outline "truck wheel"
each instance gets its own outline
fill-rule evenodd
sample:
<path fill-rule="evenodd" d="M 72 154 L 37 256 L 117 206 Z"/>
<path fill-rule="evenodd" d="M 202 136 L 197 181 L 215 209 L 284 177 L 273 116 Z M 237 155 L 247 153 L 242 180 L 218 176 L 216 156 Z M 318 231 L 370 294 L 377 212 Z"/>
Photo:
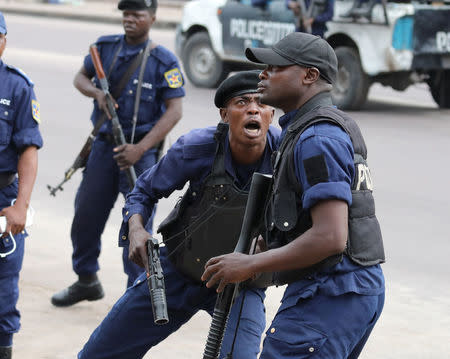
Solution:
<path fill-rule="evenodd" d="M 190 81 L 197 87 L 202 87 L 213 88 L 218 86 L 227 76 L 229 72 L 226 68 L 225 64 L 221 61 L 212 48 L 208 34 L 205 32 L 199 32 L 192 35 L 187 41 L 182 53 L 182 58 L 185 72 Z"/>
<path fill-rule="evenodd" d="M 428 82 L 430 89 L 431 94 L 434 100 L 440 108 L 444 108 L 446 109 L 450 108 L 450 70 L 441 71 L 437 72 L 431 74 L 430 79 Z"/>
<path fill-rule="evenodd" d="M 359 110 L 365 102 L 366 100 L 369 87 L 369 80 L 367 74 L 365 74 L 362 68 L 359 56 L 355 49 L 348 47 L 337 47 L 335 51 L 338 61 L 338 69 L 337 82 L 333 85 L 332 96 L 333 102 L 339 109 L 346 110 Z"/>

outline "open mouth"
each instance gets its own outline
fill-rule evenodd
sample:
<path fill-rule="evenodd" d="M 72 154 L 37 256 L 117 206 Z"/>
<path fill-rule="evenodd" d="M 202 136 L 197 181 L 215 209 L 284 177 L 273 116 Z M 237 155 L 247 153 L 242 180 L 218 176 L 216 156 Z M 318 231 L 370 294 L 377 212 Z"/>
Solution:
<path fill-rule="evenodd" d="M 252 120 L 251 119 L 244 127 L 245 132 L 248 136 L 253 137 L 258 137 L 261 131 L 261 127 L 259 122 Z"/>

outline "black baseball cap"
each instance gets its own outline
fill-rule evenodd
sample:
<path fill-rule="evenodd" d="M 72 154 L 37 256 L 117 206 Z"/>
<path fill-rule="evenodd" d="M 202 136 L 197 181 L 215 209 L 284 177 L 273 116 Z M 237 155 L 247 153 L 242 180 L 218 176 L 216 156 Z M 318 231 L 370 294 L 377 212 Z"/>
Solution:
<path fill-rule="evenodd" d="M 118 4 L 118 9 L 121 10 L 144 10 L 155 9 L 156 11 L 157 5 L 157 0 L 120 0 Z"/>
<path fill-rule="evenodd" d="M 244 94 L 253 93 L 257 93 L 257 86 L 260 81 L 259 76 L 261 71 L 257 70 L 253 70 L 249 71 L 242 71 L 235 74 L 229 77 L 222 82 L 219 86 L 216 92 L 214 100 L 215 106 L 219 108 L 224 108 L 230 99 Z"/>
<path fill-rule="evenodd" d="M 270 48 L 246 48 L 245 55 L 250 61 L 269 65 L 282 66 L 287 66 L 295 64 L 305 67 L 315 67 L 320 71 L 320 75 L 327 81 L 332 84 L 336 81 L 338 65 L 336 54 L 331 46 L 325 40 L 318 36 L 300 32 L 295 32 L 289 34 L 275 44 Z"/>

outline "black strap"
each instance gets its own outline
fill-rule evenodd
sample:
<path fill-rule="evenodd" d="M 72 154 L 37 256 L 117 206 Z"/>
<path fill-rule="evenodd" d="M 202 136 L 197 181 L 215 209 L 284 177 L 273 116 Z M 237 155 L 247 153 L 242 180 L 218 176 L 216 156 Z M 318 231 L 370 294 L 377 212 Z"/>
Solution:
<path fill-rule="evenodd" d="M 127 69 L 118 84 L 111 93 L 114 99 L 118 98 L 122 92 L 124 88 L 129 81 L 131 77 L 136 70 L 139 66 L 144 56 L 144 49 L 141 49 L 137 56 L 135 57 L 133 61 Z"/>
<path fill-rule="evenodd" d="M 138 67 L 142 60 L 144 56 L 144 49 L 141 49 L 140 51 L 128 68 L 120 80 L 118 84 L 111 93 L 112 97 L 115 99 L 119 97 L 127 83 L 128 83 L 131 77 Z M 90 133 L 95 136 L 98 132 L 106 120 L 106 116 L 103 112 L 96 124 L 94 130 Z M 113 63 L 115 63 L 115 59 L 116 59 L 122 47 L 120 46 L 114 57 Z"/>
<path fill-rule="evenodd" d="M 151 40 L 149 40 L 146 46 L 143 54 L 143 58 L 141 62 L 136 91 L 134 108 L 133 115 L 133 120 L 132 118 L 133 123 L 131 136 L 130 143 L 134 143 L 134 139 L 137 120 L 139 109 L 141 93 L 144 74 L 147 60 L 149 56 L 151 50 L 152 44 Z"/>

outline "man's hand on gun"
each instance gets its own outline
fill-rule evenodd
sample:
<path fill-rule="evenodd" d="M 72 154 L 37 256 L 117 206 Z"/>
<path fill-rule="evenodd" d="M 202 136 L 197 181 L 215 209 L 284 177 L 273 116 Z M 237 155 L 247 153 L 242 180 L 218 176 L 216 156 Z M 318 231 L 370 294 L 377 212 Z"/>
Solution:
<path fill-rule="evenodd" d="M 3 216 L 6 218 L 6 228 L 1 228 L 1 231 L 3 231 L 2 238 L 8 236 L 10 232 L 14 235 L 19 233 L 24 230 L 26 222 L 27 208 L 24 206 L 20 206 L 20 204 L 14 204 L 13 206 L 7 207 L 0 211 L 0 217 Z"/>
<path fill-rule="evenodd" d="M 120 170 L 124 170 L 129 168 L 135 164 L 142 156 L 144 152 L 141 147 L 137 144 L 125 144 L 116 147 L 112 150 L 116 153 L 113 157 L 119 166 Z"/>
<path fill-rule="evenodd" d="M 207 280 L 206 287 L 210 288 L 217 284 L 218 284 L 217 292 L 220 293 L 228 283 L 238 283 L 254 277 L 256 273 L 253 269 L 253 256 L 235 252 L 211 258 L 205 265 L 205 270 L 201 278 L 203 282 Z"/>
<path fill-rule="evenodd" d="M 131 227 L 128 236 L 130 244 L 129 245 L 129 260 L 144 268 L 148 274 L 149 272 L 149 268 L 147 246 L 148 237 L 152 237 L 143 227 L 137 228 L 134 225 L 132 229 Z"/>
<path fill-rule="evenodd" d="M 118 105 L 115 100 L 111 95 L 112 94 L 105 94 L 101 89 L 97 89 L 95 98 L 97 102 L 99 109 L 103 111 L 110 121 L 112 119 L 112 115 L 109 110 L 108 107 L 107 100 L 108 96 L 114 105 L 115 109 L 118 109 Z"/>

